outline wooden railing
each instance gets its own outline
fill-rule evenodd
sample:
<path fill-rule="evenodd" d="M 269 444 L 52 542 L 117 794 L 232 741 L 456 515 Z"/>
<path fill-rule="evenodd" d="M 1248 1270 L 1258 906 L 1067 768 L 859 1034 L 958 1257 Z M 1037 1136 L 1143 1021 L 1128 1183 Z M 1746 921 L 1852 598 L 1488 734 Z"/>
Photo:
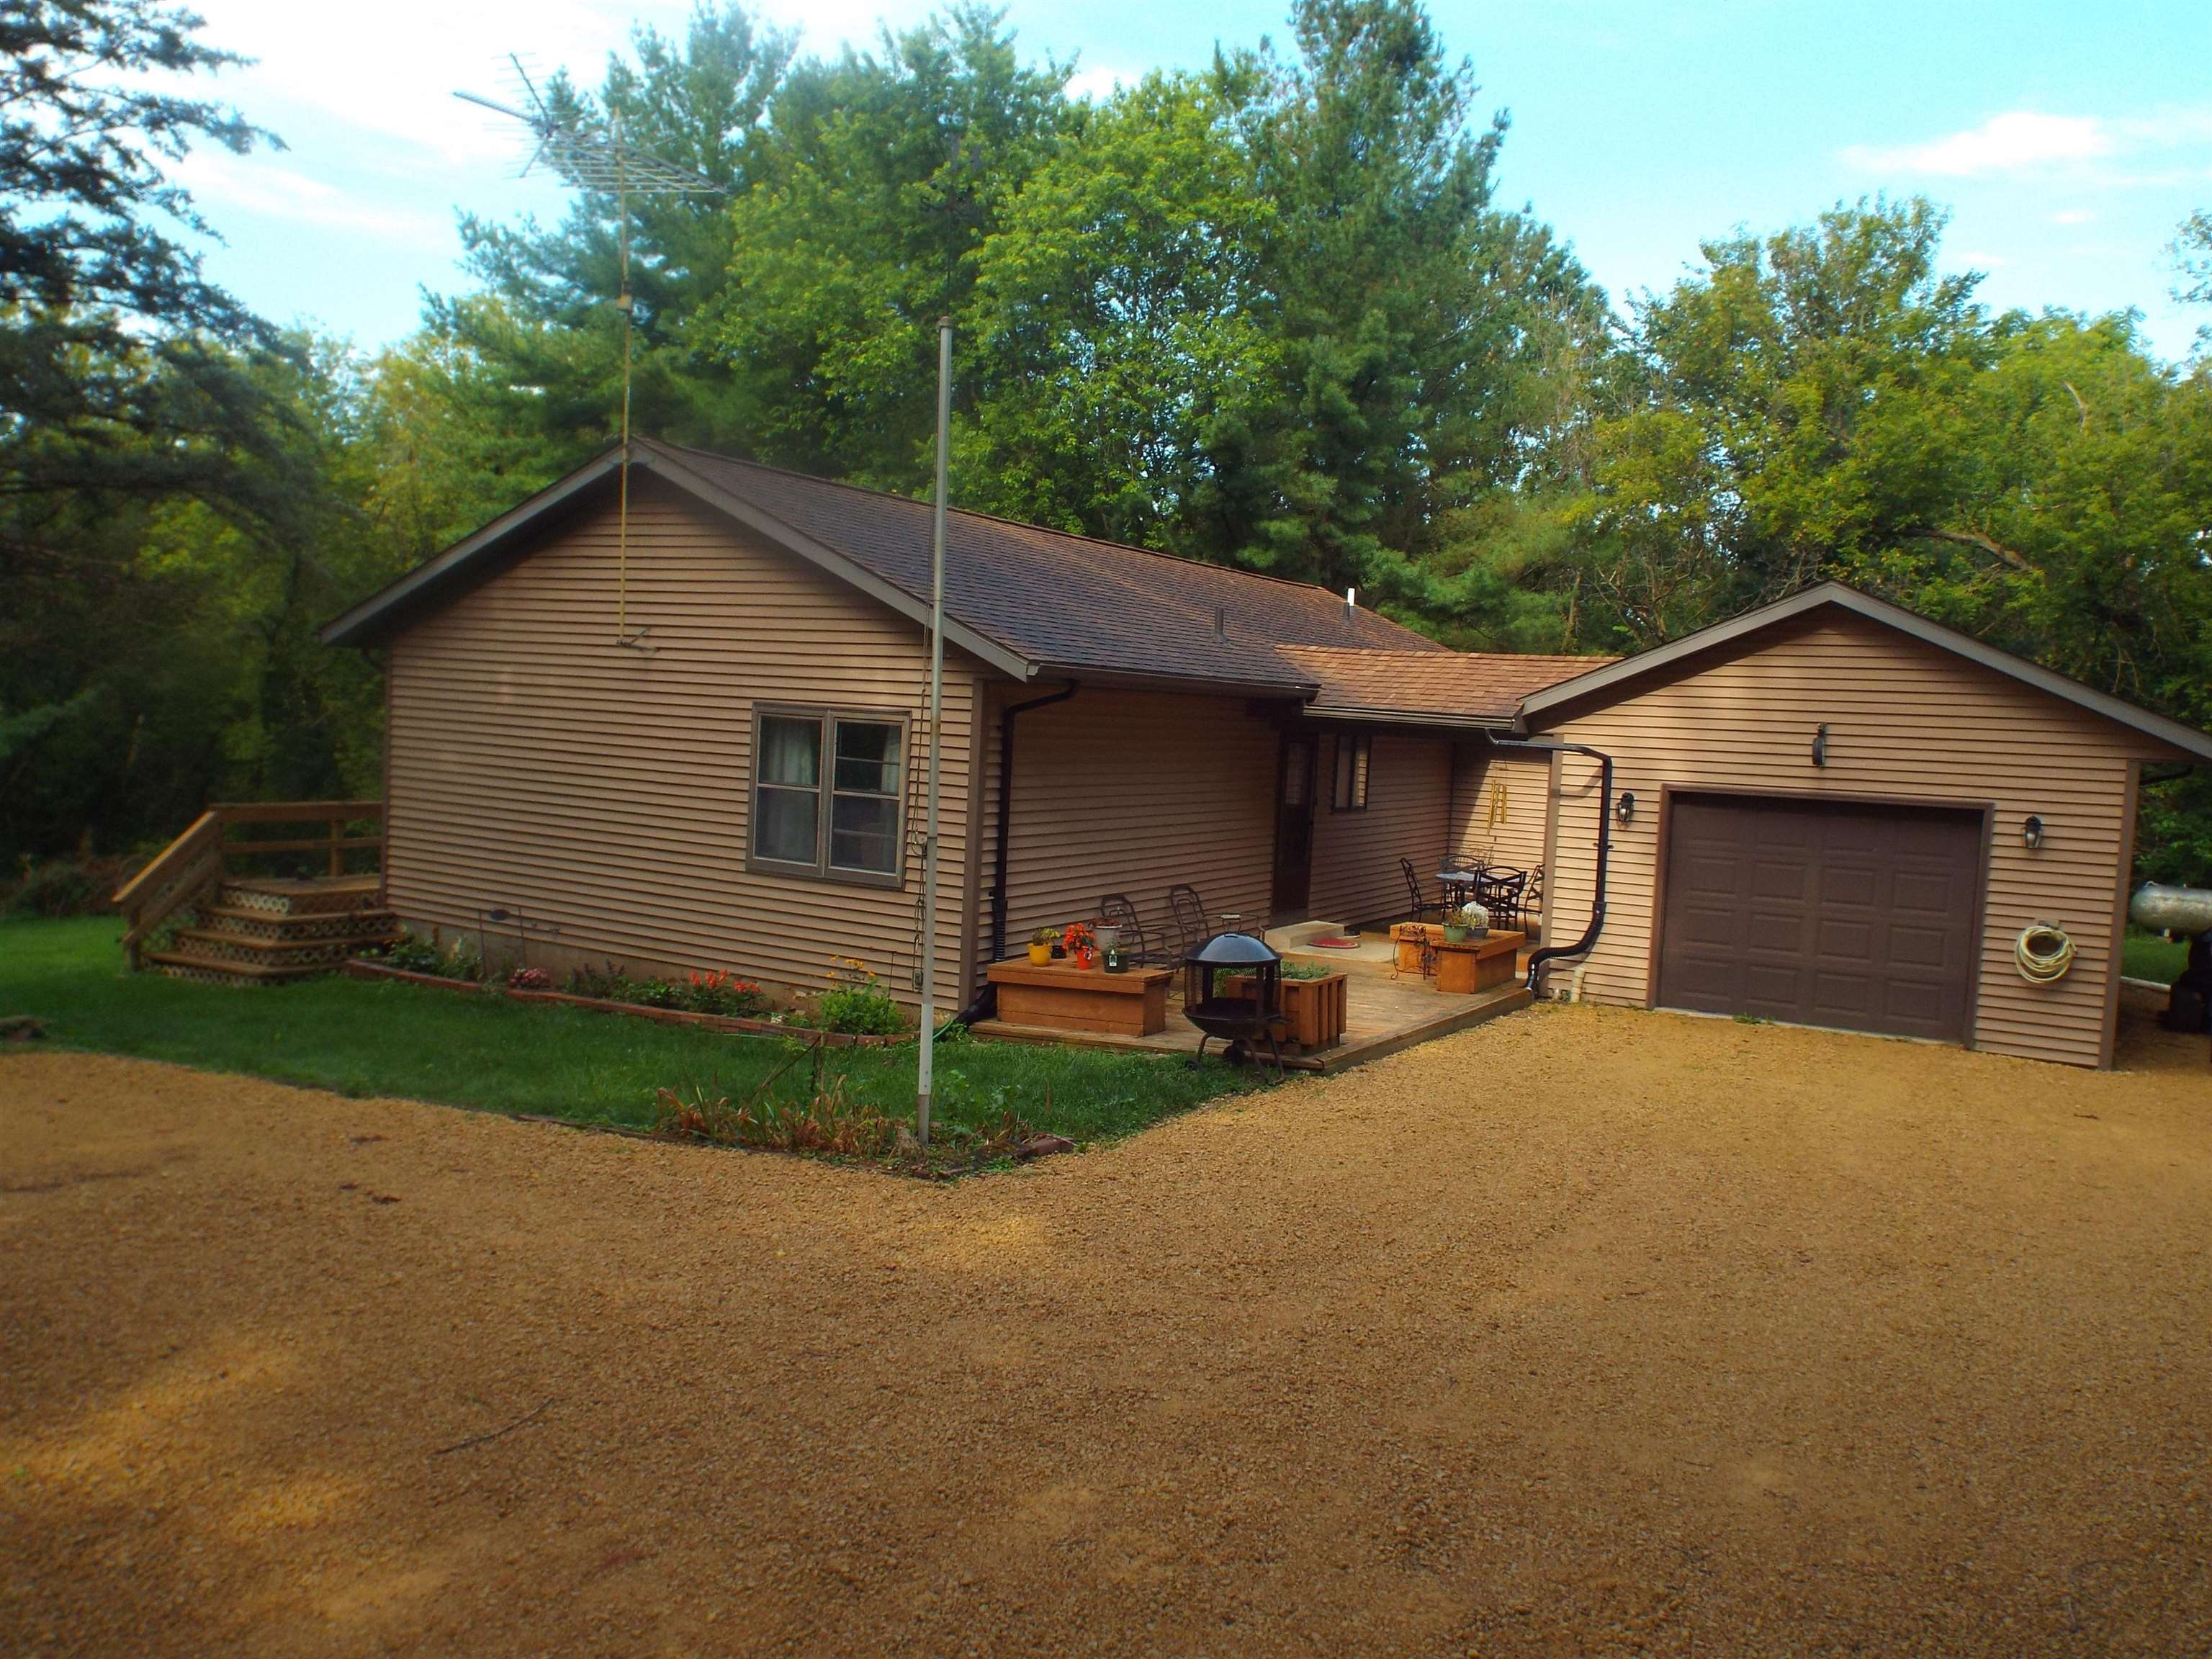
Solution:
<path fill-rule="evenodd" d="M 349 852 L 375 848 L 377 872 L 381 872 L 384 805 L 380 800 L 215 804 L 113 896 L 113 902 L 126 921 L 123 944 L 135 969 L 145 941 L 179 912 L 205 899 L 240 861 L 279 854 L 296 860 L 301 854 L 326 854 L 328 877 L 344 876 Z M 312 836 L 267 838 L 232 836 L 233 827 L 245 825 L 301 825 L 321 824 L 324 832 Z M 348 834 L 349 824 L 374 823 L 374 834 Z"/>

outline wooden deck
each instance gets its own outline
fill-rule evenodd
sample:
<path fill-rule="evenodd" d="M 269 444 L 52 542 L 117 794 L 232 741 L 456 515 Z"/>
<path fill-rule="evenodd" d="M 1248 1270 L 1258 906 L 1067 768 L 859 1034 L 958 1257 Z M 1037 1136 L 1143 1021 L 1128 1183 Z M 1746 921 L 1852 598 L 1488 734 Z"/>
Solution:
<path fill-rule="evenodd" d="M 1333 1073 L 1474 1026 L 1529 1006 L 1531 996 L 1519 979 L 1473 995 L 1447 995 L 1416 975 L 1398 976 L 1371 958 L 1341 963 L 1347 970 L 1347 1028 L 1343 1041 L 1329 1048 L 1305 1053 L 1285 1050 L 1285 1069 Z M 1153 1053 L 1194 1053 L 1202 1035 L 1182 1017 L 1179 983 L 1170 996 L 1166 1030 L 1149 1036 L 1127 1036 L 1027 1026 L 996 1020 L 980 1022 L 973 1028 L 977 1036 L 997 1041 L 1048 1043 Z M 1223 1045 L 1217 1039 L 1208 1051 L 1218 1054 Z"/>

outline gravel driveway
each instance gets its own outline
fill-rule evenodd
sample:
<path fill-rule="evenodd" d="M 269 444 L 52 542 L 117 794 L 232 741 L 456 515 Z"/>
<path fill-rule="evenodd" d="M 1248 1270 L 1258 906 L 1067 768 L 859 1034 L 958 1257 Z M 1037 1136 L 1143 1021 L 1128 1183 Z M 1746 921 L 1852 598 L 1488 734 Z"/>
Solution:
<path fill-rule="evenodd" d="M 347 1099 L 146 1063 L 17 1050 L 0 1062 L 0 1650 L 19 1654 L 1359 1653 L 2212 1652 L 2212 1072 L 2194 1044 L 2131 1025 L 2123 1073 L 2100 1075 L 1918 1046 L 1661 1014 L 1540 1008 L 1367 1068 L 1205 1109 L 1112 1147 L 946 1189 L 775 1156 L 640 1143 L 400 1102 Z"/>

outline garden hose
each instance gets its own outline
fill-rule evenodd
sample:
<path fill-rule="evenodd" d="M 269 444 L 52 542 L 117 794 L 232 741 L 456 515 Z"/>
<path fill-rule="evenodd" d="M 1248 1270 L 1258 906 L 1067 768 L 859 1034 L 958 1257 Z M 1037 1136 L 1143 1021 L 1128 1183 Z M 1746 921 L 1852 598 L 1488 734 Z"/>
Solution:
<path fill-rule="evenodd" d="M 2038 920 L 2021 931 L 2015 942 L 2015 963 L 2021 977 L 2033 983 L 2051 984 L 2063 979 L 2071 969 L 2076 949 L 2069 936 L 2057 925 Z"/>

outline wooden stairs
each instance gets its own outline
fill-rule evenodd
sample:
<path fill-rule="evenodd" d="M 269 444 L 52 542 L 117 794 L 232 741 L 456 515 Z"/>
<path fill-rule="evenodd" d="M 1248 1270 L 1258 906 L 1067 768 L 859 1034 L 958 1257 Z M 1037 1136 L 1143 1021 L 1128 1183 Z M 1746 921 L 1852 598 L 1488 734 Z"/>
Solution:
<path fill-rule="evenodd" d="M 398 932 L 392 913 L 382 907 L 380 878 L 371 876 L 295 879 L 264 878 L 225 878 L 216 890 L 213 901 L 193 907 L 187 925 L 171 928 L 168 944 L 141 951 L 145 966 L 170 976 L 233 986 L 279 983 L 325 974 L 365 947 L 389 943 Z"/>
<path fill-rule="evenodd" d="M 391 941 L 398 930 L 384 902 L 381 874 L 348 870 L 368 858 L 381 866 L 383 808 L 379 800 L 216 804 L 118 892 L 113 901 L 125 924 L 123 944 L 131 965 L 179 977 L 234 986 L 283 982 L 330 971 L 365 946 Z M 327 871 L 314 876 L 243 873 L 235 866 L 274 858 Z M 319 831 L 304 838 L 292 832 L 305 824 Z"/>

